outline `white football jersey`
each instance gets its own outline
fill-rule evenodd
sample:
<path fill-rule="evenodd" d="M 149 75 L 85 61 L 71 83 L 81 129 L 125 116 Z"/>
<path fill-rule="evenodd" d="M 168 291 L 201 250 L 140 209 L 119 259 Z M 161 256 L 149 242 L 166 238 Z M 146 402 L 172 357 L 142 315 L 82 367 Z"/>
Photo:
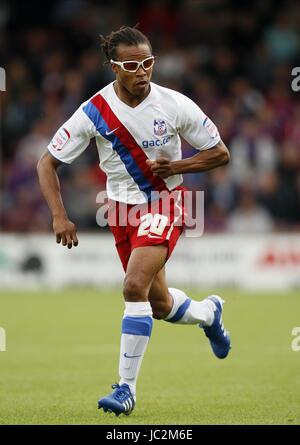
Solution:
<path fill-rule="evenodd" d="M 192 100 L 180 93 L 151 82 L 151 90 L 148 96 L 137 106 L 132 108 L 119 99 L 114 89 L 113 82 L 102 89 L 91 98 L 82 104 L 72 116 L 57 132 L 47 148 L 53 156 L 64 163 L 70 163 L 80 155 L 89 145 L 91 138 L 95 137 L 100 159 L 100 168 L 107 174 L 107 194 L 110 199 L 131 204 L 141 204 L 151 200 L 152 192 L 173 189 L 182 183 L 182 175 L 176 175 L 163 179 L 158 176 L 154 176 L 146 163 L 147 159 L 154 160 L 159 156 L 164 156 L 173 161 L 182 159 L 180 135 L 197 150 L 205 150 L 213 147 L 221 140 L 218 131 L 214 124 Z"/>

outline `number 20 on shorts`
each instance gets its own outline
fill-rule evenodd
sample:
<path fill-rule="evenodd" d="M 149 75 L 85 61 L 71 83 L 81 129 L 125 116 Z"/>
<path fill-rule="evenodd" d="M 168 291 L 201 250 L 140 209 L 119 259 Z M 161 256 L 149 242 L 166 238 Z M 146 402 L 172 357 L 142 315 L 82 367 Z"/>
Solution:
<path fill-rule="evenodd" d="M 168 223 L 168 217 L 165 215 L 147 213 L 149 214 L 146 214 L 141 217 L 141 222 L 138 231 L 138 236 L 146 236 L 150 233 L 159 236 L 161 236 Z"/>

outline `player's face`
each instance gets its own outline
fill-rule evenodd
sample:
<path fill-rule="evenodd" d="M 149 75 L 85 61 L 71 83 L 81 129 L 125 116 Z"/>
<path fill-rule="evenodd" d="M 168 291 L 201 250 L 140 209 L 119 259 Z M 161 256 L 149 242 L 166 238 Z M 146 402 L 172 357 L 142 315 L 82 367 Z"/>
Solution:
<path fill-rule="evenodd" d="M 152 74 L 153 68 L 145 69 L 141 66 L 139 68 L 136 72 L 132 72 L 124 71 L 121 66 L 112 63 L 112 68 L 116 75 L 116 79 L 120 87 L 121 88 L 131 95 L 137 97 L 142 97 L 147 95 L 149 91 L 149 86 Z M 140 62 L 152 56 L 151 50 L 147 44 L 140 44 L 136 46 L 129 46 L 122 44 L 118 45 L 116 53 L 117 57 L 116 59 L 121 62 L 128 61 L 136 61 Z"/>

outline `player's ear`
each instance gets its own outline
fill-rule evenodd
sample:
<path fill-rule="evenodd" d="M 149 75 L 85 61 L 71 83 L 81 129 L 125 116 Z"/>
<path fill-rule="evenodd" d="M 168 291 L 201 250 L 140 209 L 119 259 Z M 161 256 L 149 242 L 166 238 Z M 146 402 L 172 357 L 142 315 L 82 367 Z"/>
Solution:
<path fill-rule="evenodd" d="M 110 63 L 111 68 L 114 73 L 117 74 L 117 65 L 116 65 L 112 63 Z"/>

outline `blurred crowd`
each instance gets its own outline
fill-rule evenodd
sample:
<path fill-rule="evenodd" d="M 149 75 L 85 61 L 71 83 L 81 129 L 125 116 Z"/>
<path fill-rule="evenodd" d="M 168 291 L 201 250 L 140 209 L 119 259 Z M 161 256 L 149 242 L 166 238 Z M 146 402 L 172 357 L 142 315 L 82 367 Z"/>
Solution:
<path fill-rule="evenodd" d="M 142 31 L 149 36 L 157 59 L 153 81 L 182 92 L 192 98 L 216 124 L 224 141 L 231 151 L 231 162 L 226 166 L 207 173 L 185 175 L 185 185 L 193 190 L 205 190 L 205 231 L 210 232 L 261 233 L 300 230 L 300 94 L 291 89 L 292 68 L 300 65 L 300 8 L 298 0 L 273 1 L 243 0 L 156 1 L 56 0 L 43 5 L 33 0 L 27 2 L 3 1 L 0 5 L 0 44 L 1 66 L 5 66 L 7 77 L 6 92 L 1 92 L 1 170 L 0 189 L 1 231 L 24 232 L 49 231 L 50 215 L 39 188 L 36 173 L 37 161 L 56 131 L 71 115 L 82 102 L 114 79 L 101 53 L 99 35 L 108 33 L 124 24 L 133 25 L 138 22 Z M 105 175 L 100 171 L 95 143 L 91 142 L 89 148 L 70 166 L 59 167 L 64 200 L 70 217 L 83 230 L 99 230 L 96 223 L 97 193 L 105 188 Z M 183 140 L 183 157 L 190 156 L 197 152 Z"/>

